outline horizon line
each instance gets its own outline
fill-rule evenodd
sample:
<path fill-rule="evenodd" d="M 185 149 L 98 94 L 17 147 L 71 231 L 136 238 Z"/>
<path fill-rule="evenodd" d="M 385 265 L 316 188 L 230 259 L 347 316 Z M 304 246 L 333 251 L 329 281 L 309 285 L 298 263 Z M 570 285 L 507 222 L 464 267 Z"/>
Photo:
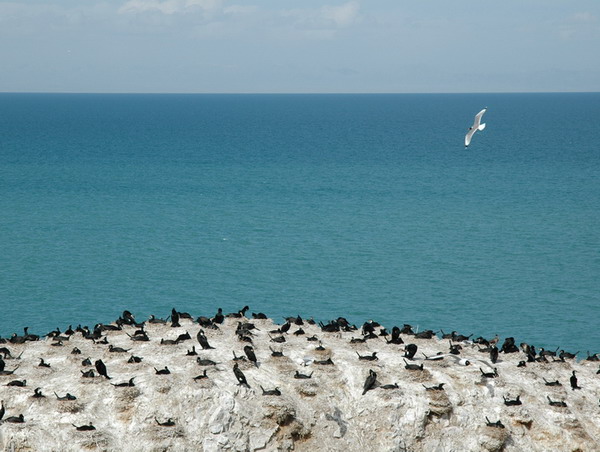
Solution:
<path fill-rule="evenodd" d="M 328 92 L 324 91 L 314 92 L 259 92 L 233 92 L 210 92 L 162 91 L 158 92 L 128 91 L 0 91 L 0 94 L 72 94 L 101 95 L 443 95 L 486 94 L 598 94 L 600 91 L 482 91 L 464 92 L 454 91 L 392 92 L 379 91 L 367 92 Z"/>

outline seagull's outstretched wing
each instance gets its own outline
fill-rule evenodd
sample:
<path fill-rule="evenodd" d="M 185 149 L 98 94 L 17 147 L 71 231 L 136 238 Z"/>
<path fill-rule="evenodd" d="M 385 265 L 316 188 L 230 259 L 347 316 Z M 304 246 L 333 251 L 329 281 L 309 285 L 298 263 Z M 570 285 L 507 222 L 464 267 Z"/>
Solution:
<path fill-rule="evenodd" d="M 472 128 L 471 127 L 465 137 L 465 147 L 468 147 L 470 143 L 471 139 L 473 135 L 477 129 Z"/>
<path fill-rule="evenodd" d="M 481 123 L 481 119 L 484 113 L 486 112 L 487 108 L 487 107 L 482 110 L 476 115 L 474 120 L 473 129 L 477 129 L 481 130 L 483 129 L 479 129 Z"/>
<path fill-rule="evenodd" d="M 483 115 L 486 111 L 488 107 L 486 107 L 478 113 L 475 117 L 473 126 L 471 127 L 470 128 L 465 137 L 465 147 L 468 147 L 471 141 L 473 134 L 478 130 L 484 130 L 485 126 L 485 123 L 481 124 L 481 119 Z"/>

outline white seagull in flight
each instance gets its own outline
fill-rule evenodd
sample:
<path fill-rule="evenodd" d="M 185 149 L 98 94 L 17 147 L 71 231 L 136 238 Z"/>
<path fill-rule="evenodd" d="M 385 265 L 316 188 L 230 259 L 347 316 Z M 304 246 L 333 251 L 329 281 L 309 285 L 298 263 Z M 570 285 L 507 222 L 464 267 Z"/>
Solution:
<path fill-rule="evenodd" d="M 487 107 L 478 113 L 475 117 L 473 125 L 469 129 L 465 137 L 465 147 L 468 147 L 473 135 L 477 130 L 481 131 L 485 129 L 486 123 L 481 124 L 481 119 L 483 115 L 486 111 Z"/>

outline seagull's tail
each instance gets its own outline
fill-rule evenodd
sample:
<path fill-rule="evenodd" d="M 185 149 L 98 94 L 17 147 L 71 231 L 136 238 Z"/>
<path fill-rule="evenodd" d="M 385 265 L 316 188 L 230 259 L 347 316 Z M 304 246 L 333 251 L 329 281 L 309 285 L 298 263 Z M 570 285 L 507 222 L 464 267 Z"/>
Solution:
<path fill-rule="evenodd" d="M 482 131 L 485 129 L 486 125 L 484 122 L 483 124 L 481 124 L 479 125 L 477 130 Z"/>

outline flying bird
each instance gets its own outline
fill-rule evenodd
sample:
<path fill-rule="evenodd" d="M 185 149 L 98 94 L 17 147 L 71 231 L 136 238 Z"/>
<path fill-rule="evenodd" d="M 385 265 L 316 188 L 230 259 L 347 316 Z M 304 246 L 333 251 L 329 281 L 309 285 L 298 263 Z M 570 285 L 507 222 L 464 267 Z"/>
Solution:
<path fill-rule="evenodd" d="M 469 129 L 465 137 L 465 147 L 468 147 L 471 141 L 472 137 L 477 130 L 481 131 L 485 129 L 486 123 L 481 124 L 481 119 L 483 115 L 486 111 L 487 107 L 478 113 L 475 117 L 473 125 Z"/>

